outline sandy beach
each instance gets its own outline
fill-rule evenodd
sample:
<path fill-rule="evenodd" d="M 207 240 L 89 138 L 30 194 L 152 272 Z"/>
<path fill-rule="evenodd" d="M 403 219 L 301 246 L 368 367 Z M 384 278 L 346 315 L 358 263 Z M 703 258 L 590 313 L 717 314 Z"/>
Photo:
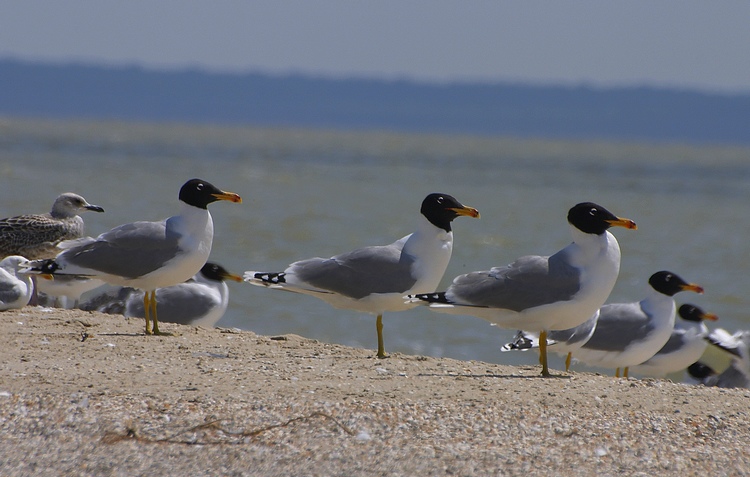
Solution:
<path fill-rule="evenodd" d="M 1 313 L 0 430 L 0 473 L 4 476 L 53 475 L 237 475 L 312 476 L 481 475 L 745 475 L 750 473 L 750 389 L 726 390 L 654 380 L 619 379 L 594 374 L 556 371 L 557 377 L 542 380 L 537 367 L 517 367 L 398 354 L 379 361 L 374 351 L 323 343 L 294 335 L 262 336 L 246 331 L 163 324 L 170 336 L 144 336 L 142 320 L 78 311 L 27 307 L 21 310 Z"/>

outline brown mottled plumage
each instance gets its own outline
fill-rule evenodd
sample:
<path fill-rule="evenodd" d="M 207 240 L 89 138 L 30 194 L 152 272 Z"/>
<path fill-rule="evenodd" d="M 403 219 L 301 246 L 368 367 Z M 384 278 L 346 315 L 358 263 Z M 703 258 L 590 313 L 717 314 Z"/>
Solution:
<path fill-rule="evenodd" d="M 105 212 L 102 207 L 89 204 L 82 196 L 72 193 L 63 193 L 55 200 L 50 213 L 21 215 L 0 220 L 0 258 L 12 255 L 20 255 L 30 260 L 38 259 L 53 258 L 61 251 L 56 248 L 61 241 L 79 238 L 83 236 L 84 226 L 83 220 L 76 213 L 88 210 L 99 212 Z"/>

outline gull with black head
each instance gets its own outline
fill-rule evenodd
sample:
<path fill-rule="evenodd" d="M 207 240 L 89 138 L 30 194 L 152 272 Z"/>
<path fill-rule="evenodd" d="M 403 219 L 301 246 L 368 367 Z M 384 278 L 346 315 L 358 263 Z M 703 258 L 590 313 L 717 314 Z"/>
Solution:
<path fill-rule="evenodd" d="M 543 376 L 550 376 L 547 361 L 547 332 L 551 330 L 572 328 L 584 322 L 595 313 L 608 297 L 616 281 L 620 266 L 620 248 L 616 239 L 608 230 L 612 225 L 636 230 L 636 224 L 631 220 L 617 217 L 602 206 L 589 202 L 577 204 L 568 211 L 568 220 L 573 238 L 572 243 L 551 256 L 525 256 L 508 265 L 484 271 L 476 271 L 456 277 L 446 291 L 412 295 L 410 301 L 429 306 L 430 310 L 445 313 L 476 316 L 504 328 L 531 330 L 539 332 L 540 358 Z"/>
<path fill-rule="evenodd" d="M 223 191 L 206 181 L 199 179 L 191 179 L 182 186 L 179 193 L 180 210 L 179 214 L 157 222 L 141 221 L 121 225 L 94 238 L 85 238 L 64 245 L 66 249 L 51 260 L 31 261 L 26 265 L 32 272 L 56 275 L 76 275 L 96 278 L 110 284 L 136 288 L 144 291 L 144 305 L 146 321 L 146 334 L 159 334 L 155 290 L 184 282 L 197 273 L 206 262 L 211 251 L 214 232 L 212 218 L 206 206 L 217 201 L 243 202 L 238 194 Z M 150 326 L 149 317 L 153 322 L 153 330 Z"/>
<path fill-rule="evenodd" d="M 620 368 L 624 369 L 623 376 L 628 377 L 629 367 L 642 363 L 652 357 L 667 343 L 674 327 L 676 306 L 673 296 L 680 291 L 691 291 L 702 295 L 704 289 L 696 284 L 687 282 L 677 275 L 668 271 L 660 271 L 652 275 L 648 281 L 650 289 L 645 298 L 636 302 L 606 304 L 600 308 L 596 326 L 592 335 L 587 342 L 574 353 L 574 359 L 589 365 L 607 368 L 616 368 L 616 377 L 620 376 Z"/>
<path fill-rule="evenodd" d="M 480 217 L 476 209 L 464 205 L 448 194 L 431 193 L 422 201 L 421 214 L 414 232 L 388 245 L 363 247 L 329 258 L 313 258 L 292 263 L 282 272 L 266 272 L 248 271 L 244 273 L 245 281 L 254 285 L 311 295 L 323 300 L 337 308 L 364 312 L 376 315 L 376 327 L 378 342 L 377 357 L 385 358 L 382 317 L 385 312 L 406 310 L 416 305 L 404 302 L 403 295 L 424 292 L 437 287 L 448 265 L 452 253 L 453 243 L 452 221 L 459 216 Z"/>
<path fill-rule="evenodd" d="M 631 372 L 650 376 L 663 377 L 668 374 L 685 370 L 692 364 L 698 361 L 704 353 L 708 344 L 705 338 L 709 335 L 709 330 L 704 320 L 715 321 L 719 319 L 716 314 L 706 312 L 699 307 L 691 304 L 682 304 L 678 310 L 678 315 L 681 319 L 676 321 L 671 334 L 666 344 L 652 357 L 638 365 L 631 367 Z"/>

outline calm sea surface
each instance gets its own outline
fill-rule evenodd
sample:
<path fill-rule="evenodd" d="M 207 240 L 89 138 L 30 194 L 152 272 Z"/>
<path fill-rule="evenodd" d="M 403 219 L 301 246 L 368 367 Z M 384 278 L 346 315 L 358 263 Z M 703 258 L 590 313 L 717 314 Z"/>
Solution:
<path fill-rule="evenodd" d="M 637 222 L 639 230 L 614 229 L 622 250 L 621 275 L 609 301 L 633 301 L 645 295 L 649 275 L 665 268 L 705 287 L 706 295 L 677 294 L 677 304 L 691 302 L 721 316 L 717 325 L 732 330 L 750 327 L 750 244 L 747 239 L 750 217 L 750 149 L 480 138 L 464 136 L 417 135 L 97 122 L 43 121 L 0 119 L 0 217 L 47 210 L 59 192 L 74 191 L 106 209 L 106 214 L 84 214 L 88 234 L 96 235 L 124 222 L 161 219 L 177 212 L 177 191 L 188 178 L 200 177 L 244 197 L 241 205 L 220 202 L 210 207 L 216 225 L 212 259 L 238 274 L 246 270 L 282 270 L 289 262 L 314 256 L 330 256 L 359 246 L 389 243 L 411 232 L 425 194 L 443 191 L 480 210 L 482 219 L 458 218 L 454 223 L 454 254 L 441 286 L 443 290 L 457 274 L 508 263 L 523 254 L 551 254 L 570 242 L 566 211 L 580 201 L 593 201 Z M 333 308 L 316 299 L 231 282 L 229 310 L 218 326 L 240 328 L 267 335 L 292 333 L 324 341 L 374 349 L 376 345 L 375 317 Z M 384 315 L 386 351 L 513 364 L 534 364 L 538 357 L 529 353 L 499 353 L 499 348 L 515 331 L 496 328 L 477 318 L 443 315 L 420 309 Z M 560 369 L 562 358 L 554 357 L 553 366 Z"/>

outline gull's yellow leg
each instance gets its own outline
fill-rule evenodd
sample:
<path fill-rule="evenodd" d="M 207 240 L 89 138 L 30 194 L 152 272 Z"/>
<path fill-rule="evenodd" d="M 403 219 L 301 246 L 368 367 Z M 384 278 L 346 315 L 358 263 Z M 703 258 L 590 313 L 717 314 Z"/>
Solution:
<path fill-rule="evenodd" d="M 549 377 L 550 375 L 548 368 L 547 351 L 547 331 L 542 331 L 539 336 L 540 361 L 542 366 L 542 376 Z"/>
<path fill-rule="evenodd" d="M 628 378 L 629 371 L 629 367 L 625 367 L 624 370 L 623 376 L 624 378 Z"/>
<path fill-rule="evenodd" d="M 158 335 L 162 334 L 158 328 L 157 305 L 156 295 L 156 290 L 151 291 L 151 298 L 150 298 L 152 309 L 152 316 L 153 334 Z"/>
<path fill-rule="evenodd" d="M 566 367 L 565 369 L 567 374 L 568 371 L 569 373 L 570 364 L 571 366 L 572 356 L 572 352 L 569 352 L 567 355 L 565 363 Z"/>
<path fill-rule="evenodd" d="M 376 321 L 376 327 L 377 333 L 378 345 L 377 358 L 386 358 L 387 356 L 384 349 L 383 330 L 382 314 L 378 314 Z"/>
<path fill-rule="evenodd" d="M 620 377 L 620 368 L 618 368 L 620 367 L 616 368 L 616 373 L 615 377 L 618 378 Z"/>
<path fill-rule="evenodd" d="M 145 324 L 145 334 L 148 335 L 152 334 L 150 327 L 149 316 L 150 318 L 149 299 L 149 292 L 145 290 L 143 301 L 144 308 Z"/>

